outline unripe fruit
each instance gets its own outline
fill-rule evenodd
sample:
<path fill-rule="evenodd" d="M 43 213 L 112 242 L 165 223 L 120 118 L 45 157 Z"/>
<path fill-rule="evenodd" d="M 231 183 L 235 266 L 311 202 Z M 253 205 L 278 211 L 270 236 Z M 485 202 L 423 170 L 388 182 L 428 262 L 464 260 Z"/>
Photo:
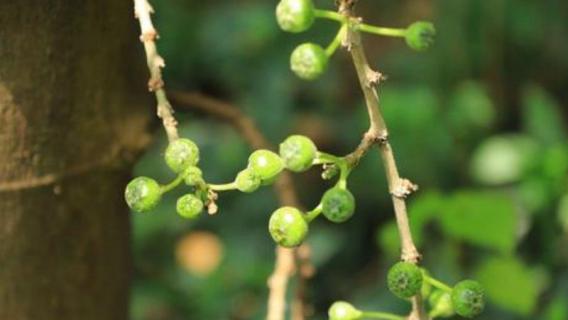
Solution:
<path fill-rule="evenodd" d="M 329 59 L 324 49 L 319 45 L 311 43 L 305 43 L 298 46 L 291 54 L 290 63 L 291 70 L 299 77 L 306 80 L 313 80 L 317 78 L 325 72 Z"/>
<path fill-rule="evenodd" d="M 297 33 L 305 31 L 311 27 L 315 19 L 315 8 L 311 0 L 283 0 L 277 5 L 276 14 L 277 22 L 282 30 L 289 32 Z"/>
<path fill-rule="evenodd" d="M 177 199 L 176 208 L 177 213 L 181 216 L 189 219 L 193 219 L 197 217 L 202 212 L 204 205 L 201 199 L 192 194 L 187 194 Z"/>
<path fill-rule="evenodd" d="M 427 49 L 434 43 L 434 39 L 436 34 L 435 28 L 433 24 L 429 22 L 420 21 L 412 24 L 407 28 L 405 38 L 407 45 L 411 48 L 417 51 L 423 51 Z"/>
<path fill-rule="evenodd" d="M 202 170 L 195 166 L 191 166 L 184 170 L 183 174 L 184 178 L 184 182 L 189 186 L 196 186 L 200 184 L 205 183 L 202 176 Z"/>
<path fill-rule="evenodd" d="M 274 241 L 284 247 L 291 248 L 300 245 L 307 235 L 308 229 L 308 225 L 304 218 L 302 213 L 297 209 L 293 207 L 283 207 L 276 210 L 272 215 L 269 222 L 269 231 Z"/>
<path fill-rule="evenodd" d="M 485 306 L 484 295 L 485 295 L 483 287 L 478 282 L 471 280 L 464 280 L 455 285 L 452 291 L 451 296 L 452 303 L 456 313 L 462 317 L 471 318 L 480 314 L 483 310 Z"/>
<path fill-rule="evenodd" d="M 362 316 L 362 312 L 356 309 L 354 306 L 347 302 L 342 301 L 338 301 L 333 303 L 328 312 L 329 320 L 354 320 L 358 319 Z"/>
<path fill-rule="evenodd" d="M 259 177 L 254 173 L 252 169 L 245 169 L 239 172 L 235 180 L 236 186 L 239 191 L 249 193 L 253 192 L 259 188 L 261 181 Z"/>
<path fill-rule="evenodd" d="M 392 293 L 400 298 L 410 298 L 416 295 L 421 290 L 423 279 L 423 274 L 419 267 L 414 264 L 406 262 L 399 262 L 390 268 L 387 277 L 387 284 L 389 289 Z"/>
<path fill-rule="evenodd" d="M 154 208 L 159 202 L 161 198 L 161 187 L 155 180 L 147 177 L 138 177 L 129 182 L 125 190 L 125 199 L 129 207 L 136 212 L 145 212 Z"/>
<path fill-rule="evenodd" d="M 282 159 L 275 153 L 271 151 L 267 150 L 257 150 L 251 154 L 248 160 L 248 168 L 252 170 L 253 174 L 257 175 L 261 180 L 263 184 L 271 183 L 275 177 L 282 171 L 284 167 Z"/>
<path fill-rule="evenodd" d="M 355 209 L 355 200 L 353 196 L 350 191 L 337 187 L 335 187 L 325 192 L 321 200 L 322 204 L 322 211 L 325 217 L 329 220 L 336 223 L 340 223 L 345 221 L 349 219 L 353 214 Z"/>
<path fill-rule="evenodd" d="M 296 172 L 302 172 L 307 170 L 311 167 L 317 152 L 317 148 L 313 142 L 308 137 L 300 135 L 293 135 L 288 137 L 285 141 L 280 144 L 279 151 L 280 156 L 284 162 L 285 167 L 290 170 Z"/>
<path fill-rule="evenodd" d="M 430 313 L 432 316 L 445 318 L 450 317 L 455 313 L 452 303 L 451 299 L 451 295 L 447 292 L 440 290 L 435 290 L 430 296 L 428 301 L 431 307 L 431 311 Z"/>
<path fill-rule="evenodd" d="M 165 152 L 165 160 L 167 164 L 174 172 L 179 173 L 191 166 L 195 166 L 199 160 L 199 150 L 196 144 L 192 141 L 188 139 L 177 139 L 169 144 Z"/>

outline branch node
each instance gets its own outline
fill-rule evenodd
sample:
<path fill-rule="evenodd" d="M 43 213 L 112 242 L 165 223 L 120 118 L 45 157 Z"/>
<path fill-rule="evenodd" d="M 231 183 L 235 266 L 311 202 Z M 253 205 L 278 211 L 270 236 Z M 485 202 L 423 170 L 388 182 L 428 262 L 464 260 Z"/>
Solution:
<path fill-rule="evenodd" d="M 152 29 L 145 31 L 141 34 L 139 38 L 141 42 L 152 42 L 156 40 L 156 39 L 160 37 L 155 29 Z"/>
<path fill-rule="evenodd" d="M 163 88 L 164 86 L 164 81 L 160 78 L 162 77 L 156 78 L 157 77 L 153 77 L 149 79 L 148 84 L 148 89 L 150 92 L 154 92 Z"/>
<path fill-rule="evenodd" d="M 418 186 L 407 179 L 403 178 L 399 179 L 391 192 L 392 195 L 400 199 L 405 199 L 410 195 L 418 190 Z"/>

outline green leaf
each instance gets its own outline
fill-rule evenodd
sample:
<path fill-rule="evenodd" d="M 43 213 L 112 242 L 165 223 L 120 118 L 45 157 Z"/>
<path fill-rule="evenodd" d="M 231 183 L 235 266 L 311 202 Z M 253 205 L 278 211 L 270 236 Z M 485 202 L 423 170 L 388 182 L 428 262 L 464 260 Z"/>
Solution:
<path fill-rule="evenodd" d="M 563 117 L 558 104 L 543 88 L 535 85 L 530 85 L 525 88 L 523 92 L 523 119 L 525 131 L 545 144 L 557 144 L 565 142 L 566 136 L 566 132 L 563 123 Z"/>
<path fill-rule="evenodd" d="M 476 272 L 476 278 L 482 283 L 485 288 L 488 300 L 494 304 L 504 309 L 521 315 L 528 316 L 533 312 L 536 306 L 538 296 L 545 283 L 545 278 L 541 271 L 532 269 L 526 266 L 516 258 L 511 257 L 509 258 L 492 258 L 487 260 L 480 265 Z"/>
<path fill-rule="evenodd" d="M 512 251 L 515 245 L 516 237 L 517 222 L 514 205 L 511 199 L 504 195 L 496 193 L 472 191 L 464 191 L 453 194 L 453 196 L 448 198 L 440 217 L 440 222 L 443 230 L 447 235 L 467 242 L 478 246 L 487 248 L 506 253 Z"/>
<path fill-rule="evenodd" d="M 472 81 L 468 81 L 463 83 L 457 88 L 452 97 L 450 103 L 450 107 L 447 112 L 448 122 L 453 131 L 461 135 L 469 134 L 472 130 L 481 130 L 490 128 L 494 124 L 496 115 L 495 109 L 493 103 L 486 90 L 480 83 Z"/>
<path fill-rule="evenodd" d="M 546 309 L 544 313 L 544 317 L 542 317 L 546 320 L 551 320 L 568 319 L 568 306 L 566 303 L 566 297 L 560 296 L 554 299 Z"/>
<path fill-rule="evenodd" d="M 474 153 L 471 165 L 471 176 L 478 182 L 489 185 L 498 185 L 516 182 L 531 168 L 535 165 L 538 152 L 538 146 L 529 136 L 508 134 L 491 137 L 483 142 Z"/>

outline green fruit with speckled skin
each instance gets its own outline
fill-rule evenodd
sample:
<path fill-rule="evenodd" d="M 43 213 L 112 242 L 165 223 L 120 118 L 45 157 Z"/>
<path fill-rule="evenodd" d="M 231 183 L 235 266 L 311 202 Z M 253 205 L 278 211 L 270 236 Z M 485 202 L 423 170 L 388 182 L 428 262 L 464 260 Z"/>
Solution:
<path fill-rule="evenodd" d="M 353 196 L 350 191 L 336 187 L 335 187 L 327 191 L 322 198 L 322 211 L 325 217 L 329 220 L 336 223 L 340 223 L 345 221 L 349 219 L 353 214 L 355 210 L 355 200 Z"/>
<path fill-rule="evenodd" d="M 485 304 L 485 296 L 484 289 L 479 282 L 471 280 L 464 280 L 455 285 L 452 291 L 451 296 L 452 303 L 456 313 L 462 317 L 471 318 L 477 316 L 484 310 Z"/>
<path fill-rule="evenodd" d="M 278 24 L 282 30 L 289 32 L 296 33 L 302 32 L 308 30 L 312 25 L 315 19 L 315 7 L 311 0 L 281 0 L 276 8 L 276 16 Z"/>
<path fill-rule="evenodd" d="M 284 162 L 285 167 L 290 170 L 296 172 L 302 172 L 307 170 L 311 167 L 316 156 L 317 148 L 310 138 L 300 135 L 291 135 L 279 145 L 279 152 L 280 156 Z"/>
<path fill-rule="evenodd" d="M 261 184 L 261 179 L 256 175 L 252 169 L 245 169 L 239 172 L 235 180 L 235 183 L 238 190 L 242 192 L 249 193 L 253 192 L 258 189 Z"/>
<path fill-rule="evenodd" d="M 192 141 L 188 139 L 177 139 L 169 144 L 165 152 L 165 159 L 166 163 L 174 172 L 179 173 L 185 170 L 190 166 L 194 166 L 198 163 L 199 159 L 199 150 L 196 144 Z"/>
<path fill-rule="evenodd" d="M 189 167 L 183 171 L 183 175 L 185 184 L 189 186 L 195 186 L 206 183 L 205 182 L 202 176 L 202 172 L 200 168 L 193 166 Z"/>
<path fill-rule="evenodd" d="M 434 42 L 436 32 L 435 28 L 433 24 L 429 22 L 420 21 L 412 24 L 407 28 L 405 38 L 407 45 L 411 48 L 417 51 L 423 51 L 429 48 Z"/>
<path fill-rule="evenodd" d="M 271 183 L 282 170 L 283 170 L 284 166 L 282 159 L 275 153 L 271 151 L 267 150 L 257 150 L 251 154 L 248 160 L 248 168 L 257 176 L 262 180 L 262 184 L 266 184 Z"/>
<path fill-rule="evenodd" d="M 328 312 L 329 320 L 356 320 L 361 318 L 362 312 L 356 309 L 354 306 L 347 302 L 342 301 L 338 301 L 333 303 Z"/>
<path fill-rule="evenodd" d="M 306 80 L 315 80 L 323 74 L 327 68 L 329 58 L 328 57 L 324 49 L 319 45 L 311 43 L 304 43 L 295 48 L 291 55 L 290 62 L 290 69 L 300 78 Z"/>
<path fill-rule="evenodd" d="M 423 281 L 423 274 L 419 267 L 414 264 L 407 262 L 399 262 L 390 268 L 387 277 L 387 284 L 390 291 L 399 298 L 410 298 L 416 295 L 421 289 Z"/>
<path fill-rule="evenodd" d="M 269 222 L 269 231 L 274 241 L 280 245 L 280 246 L 290 248 L 298 246 L 303 242 L 308 232 L 308 224 L 305 220 L 301 211 L 293 207 L 283 207 L 276 210 L 272 215 Z"/>
<path fill-rule="evenodd" d="M 199 216 L 203 209 L 204 205 L 201 199 L 192 194 L 188 194 L 181 197 L 177 199 L 176 209 L 177 213 L 184 218 L 193 219 Z"/>
<path fill-rule="evenodd" d="M 129 207 L 136 212 L 145 212 L 154 208 L 159 202 L 161 198 L 161 187 L 155 180 L 147 177 L 138 177 L 129 182 L 125 190 L 125 199 Z"/>

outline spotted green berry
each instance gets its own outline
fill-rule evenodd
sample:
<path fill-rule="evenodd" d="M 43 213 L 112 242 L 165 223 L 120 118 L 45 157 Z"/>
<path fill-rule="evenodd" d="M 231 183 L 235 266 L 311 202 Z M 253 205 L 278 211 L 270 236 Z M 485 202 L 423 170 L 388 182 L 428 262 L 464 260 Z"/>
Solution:
<path fill-rule="evenodd" d="M 177 199 L 176 210 L 179 215 L 185 218 L 193 219 L 199 216 L 203 209 L 204 205 L 201 199 L 192 194 L 187 194 Z"/>
<path fill-rule="evenodd" d="M 336 223 L 340 223 L 345 221 L 349 219 L 353 214 L 355 209 L 355 200 L 353 196 L 350 191 L 337 187 L 335 187 L 325 192 L 323 196 L 321 201 L 322 205 L 322 211 L 325 217 L 329 220 Z"/>
<path fill-rule="evenodd" d="M 442 290 L 434 290 L 429 297 L 428 301 L 430 305 L 431 309 L 430 314 L 431 318 L 438 317 L 445 318 L 453 316 L 455 312 L 454 311 L 451 299 L 451 294 Z"/>
<path fill-rule="evenodd" d="M 145 212 L 154 208 L 159 202 L 161 198 L 161 189 L 159 184 L 153 179 L 146 177 L 138 177 L 129 182 L 125 190 L 125 199 L 129 207 L 136 212 Z"/>
<path fill-rule="evenodd" d="M 188 139 L 177 139 L 169 144 L 165 152 L 165 159 L 166 163 L 174 172 L 179 173 L 191 166 L 195 166 L 199 160 L 199 150 L 196 144 L 192 141 Z"/>
<path fill-rule="evenodd" d="M 399 298 L 409 298 L 414 296 L 421 290 L 423 279 L 423 274 L 419 267 L 414 264 L 406 262 L 399 262 L 390 268 L 387 277 L 387 284 L 390 291 Z"/>
<path fill-rule="evenodd" d="M 248 167 L 254 174 L 260 178 L 263 184 L 267 184 L 272 182 L 281 171 L 283 170 L 284 166 L 282 159 L 275 153 L 271 151 L 267 150 L 257 150 L 251 154 L 248 160 Z"/>
<path fill-rule="evenodd" d="M 485 304 L 485 295 L 484 290 L 480 283 L 472 280 L 464 280 L 455 285 L 452 291 L 451 296 L 452 303 L 456 313 L 462 317 L 471 318 L 477 316 L 484 310 Z"/>
<path fill-rule="evenodd" d="M 315 19 L 315 8 L 311 0 L 281 0 L 276 9 L 276 16 L 278 24 L 282 30 L 293 33 L 297 33 L 305 31 L 311 27 Z"/>
<path fill-rule="evenodd" d="M 405 38 L 407 45 L 411 48 L 417 51 L 423 51 L 427 49 L 434 43 L 434 39 L 436 34 L 435 28 L 433 24 L 429 22 L 420 21 L 412 24 L 406 29 L 406 33 Z"/>
<path fill-rule="evenodd" d="M 326 70 L 329 59 L 324 49 L 319 45 L 311 43 L 305 43 L 298 46 L 291 54 L 290 63 L 291 70 L 300 78 L 307 80 L 314 80 L 323 74 Z"/>
<path fill-rule="evenodd" d="M 328 311 L 329 320 L 356 320 L 361 318 L 362 312 L 355 308 L 354 306 L 347 302 L 341 301 L 337 301 L 331 305 Z"/>
<path fill-rule="evenodd" d="M 293 207 L 283 207 L 274 211 L 269 221 L 269 231 L 274 241 L 284 247 L 291 248 L 300 245 L 307 235 L 308 229 L 308 224 L 305 220 L 302 213 L 297 209 Z"/>
<path fill-rule="evenodd" d="M 186 185 L 191 186 L 195 186 L 206 183 L 204 182 L 202 175 L 202 170 L 195 166 L 191 166 L 189 167 L 183 171 L 184 181 Z"/>
<path fill-rule="evenodd" d="M 249 193 L 253 192 L 258 189 L 261 184 L 260 178 L 254 173 L 252 169 L 245 169 L 239 172 L 235 180 L 236 186 L 239 191 Z"/>
<path fill-rule="evenodd" d="M 285 141 L 280 144 L 279 151 L 280 156 L 284 162 L 285 167 L 290 170 L 296 172 L 302 172 L 307 170 L 311 167 L 317 152 L 317 148 L 310 138 L 300 135 L 293 135 L 288 137 Z"/>

